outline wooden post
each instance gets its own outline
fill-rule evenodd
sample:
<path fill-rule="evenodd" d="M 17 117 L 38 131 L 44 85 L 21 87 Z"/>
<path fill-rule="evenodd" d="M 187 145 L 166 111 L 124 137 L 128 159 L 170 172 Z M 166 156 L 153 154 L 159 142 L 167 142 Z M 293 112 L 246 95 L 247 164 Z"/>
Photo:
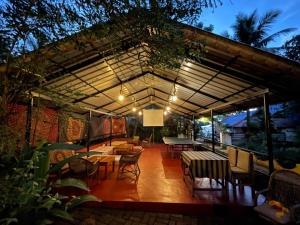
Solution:
<path fill-rule="evenodd" d="M 214 121 L 213 114 L 213 110 L 211 110 L 211 119 L 212 133 L 212 151 L 215 152 L 215 143 L 214 128 Z"/>
<path fill-rule="evenodd" d="M 265 93 L 264 96 L 264 116 L 265 130 L 267 145 L 268 154 L 269 164 L 269 174 L 270 174 L 274 171 L 273 156 L 273 150 L 271 133 L 270 126 L 270 121 L 269 104 L 268 93 Z"/>
<path fill-rule="evenodd" d="M 30 138 L 31 128 L 32 116 L 33 102 L 33 98 L 32 96 L 28 102 L 27 109 L 26 129 L 25 136 L 25 149 L 28 150 L 29 150 L 30 146 Z"/>
<path fill-rule="evenodd" d="M 90 132 L 91 128 L 91 124 L 92 112 L 93 111 L 89 110 L 88 124 L 88 128 L 87 141 L 87 152 L 89 152 L 90 148 L 90 134 L 91 130 Z"/>

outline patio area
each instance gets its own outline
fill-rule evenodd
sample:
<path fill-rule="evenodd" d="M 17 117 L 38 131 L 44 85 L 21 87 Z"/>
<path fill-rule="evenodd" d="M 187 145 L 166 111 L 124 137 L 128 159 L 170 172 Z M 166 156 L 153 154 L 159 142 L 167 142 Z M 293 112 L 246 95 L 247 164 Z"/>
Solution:
<path fill-rule="evenodd" d="M 173 159 L 171 153 L 167 151 L 167 146 L 163 144 L 154 144 L 145 148 L 138 162 L 141 172 L 137 179 L 134 175 L 130 174 L 118 177 L 118 163 L 113 173 L 111 167 L 108 168 L 108 174 L 106 178 L 104 176 L 104 170 L 100 170 L 100 178 L 97 184 L 96 180 L 89 181 L 92 194 L 96 196 L 104 202 L 100 205 L 116 208 L 138 209 L 149 210 L 159 212 L 197 214 L 200 210 L 209 211 L 218 206 L 229 206 L 233 208 L 246 207 L 252 207 L 254 203 L 249 186 L 245 186 L 243 191 L 234 191 L 229 183 L 228 198 L 223 190 L 203 190 L 195 191 L 195 196 L 192 195 L 192 180 L 188 177 L 184 177 L 182 170 L 181 159 Z M 198 187 L 205 188 L 211 188 L 209 178 L 197 179 L 195 183 Z M 220 187 L 213 180 L 212 188 Z"/>
<path fill-rule="evenodd" d="M 6 29 L 0 38 L 6 50 L 0 56 L 1 93 L 0 128 L 0 167 L 1 215 L 6 223 L 29 224 L 37 223 L 48 224 L 50 219 L 57 218 L 57 224 L 65 224 L 61 219 L 72 221 L 71 213 L 75 219 L 73 224 L 125 224 L 129 225 L 198 224 L 264 224 L 258 214 L 272 221 L 291 222 L 300 221 L 300 159 L 299 155 L 300 131 L 300 63 L 292 58 L 279 55 L 281 50 L 274 48 L 266 50 L 266 43 L 279 34 L 260 40 L 262 46 L 256 46 L 259 42 L 247 43 L 233 37 L 212 33 L 214 25 L 195 24 L 204 9 L 217 7 L 216 1 L 73 1 L 67 3 L 54 1 L 5 1 L 0 10 L 5 17 L 0 19 Z M 266 15 L 266 19 L 276 18 L 280 13 L 275 10 Z M 268 28 L 270 21 L 263 26 L 258 19 L 258 27 Z M 268 192 L 258 192 L 268 186 Z M 251 18 L 257 19 L 255 9 Z"/>
<path fill-rule="evenodd" d="M 201 191 L 196 191 L 195 197 L 192 196 L 191 184 L 191 180 L 184 181 L 181 165 L 181 160 L 172 158 L 172 156 L 167 150 L 167 146 L 162 144 L 154 144 L 145 148 L 139 161 L 141 173 L 137 179 L 131 175 L 119 179 L 117 169 L 113 173 L 109 167 L 107 179 L 103 177 L 104 171 L 100 171 L 101 178 L 97 185 L 93 180 L 90 193 L 96 196 L 104 202 L 97 204 L 90 203 L 84 207 L 76 209 L 73 213 L 75 219 L 74 224 L 141 224 L 145 225 L 162 224 L 184 224 L 189 225 L 231 224 L 268 224 L 256 215 L 252 208 L 254 203 L 251 194 L 250 187 L 246 186 L 242 192 L 238 190 L 234 192 L 231 185 L 229 187 L 229 198 L 227 199 L 222 191 L 213 191 L 209 190 Z M 198 179 L 198 185 L 202 187 L 210 187 L 209 178 Z M 66 224 L 63 222 L 58 220 L 58 224 Z"/>

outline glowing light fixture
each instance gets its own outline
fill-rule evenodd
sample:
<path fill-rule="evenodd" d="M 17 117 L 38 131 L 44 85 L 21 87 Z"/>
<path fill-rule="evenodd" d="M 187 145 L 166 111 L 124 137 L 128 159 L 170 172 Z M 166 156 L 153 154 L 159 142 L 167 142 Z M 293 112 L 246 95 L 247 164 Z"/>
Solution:
<path fill-rule="evenodd" d="M 118 97 L 119 101 L 123 101 L 125 97 L 124 96 L 122 92 L 122 85 L 121 83 L 120 95 Z"/>
<path fill-rule="evenodd" d="M 164 111 L 164 115 L 167 115 L 169 113 L 166 111 Z"/>
<path fill-rule="evenodd" d="M 171 109 L 168 105 L 166 108 L 167 111 L 170 111 Z"/>
<path fill-rule="evenodd" d="M 140 112 L 139 110 L 138 115 L 141 116 L 142 114 L 141 110 Z"/>
<path fill-rule="evenodd" d="M 171 96 L 170 97 L 170 101 L 176 102 L 175 101 L 177 100 L 176 91 L 175 83 L 174 82 L 173 92 Z"/>
<path fill-rule="evenodd" d="M 134 100 L 132 111 L 135 112 L 137 111 L 136 104 L 136 100 L 134 96 L 132 98 L 133 102 Z"/>
<path fill-rule="evenodd" d="M 170 99 L 171 101 L 175 102 L 177 100 L 177 96 L 175 94 L 171 96 Z"/>
<path fill-rule="evenodd" d="M 118 98 L 121 102 L 122 101 L 124 100 L 124 95 L 122 95 L 121 92 Z"/>

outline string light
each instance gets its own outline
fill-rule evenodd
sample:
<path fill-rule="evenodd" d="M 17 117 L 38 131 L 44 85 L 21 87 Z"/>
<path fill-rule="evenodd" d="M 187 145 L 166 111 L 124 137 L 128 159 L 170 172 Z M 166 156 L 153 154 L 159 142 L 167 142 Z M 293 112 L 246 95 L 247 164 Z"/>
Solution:
<path fill-rule="evenodd" d="M 141 116 L 142 114 L 141 110 L 140 112 L 139 110 L 138 115 Z"/>
<path fill-rule="evenodd" d="M 170 111 L 171 109 L 168 105 L 166 108 L 167 111 Z"/>
<path fill-rule="evenodd" d="M 164 115 L 167 115 L 169 113 L 166 111 L 164 111 Z"/>
<path fill-rule="evenodd" d="M 136 107 L 133 107 L 132 110 L 134 112 L 136 112 L 137 108 L 136 110 Z"/>

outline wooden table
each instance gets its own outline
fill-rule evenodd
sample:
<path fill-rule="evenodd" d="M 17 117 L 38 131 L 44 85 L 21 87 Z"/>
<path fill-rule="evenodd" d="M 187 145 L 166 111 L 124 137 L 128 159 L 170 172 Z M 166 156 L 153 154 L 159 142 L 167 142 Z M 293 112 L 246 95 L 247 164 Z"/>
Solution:
<path fill-rule="evenodd" d="M 108 154 L 113 154 L 113 149 L 114 151 L 115 146 L 100 146 L 94 149 L 89 150 L 91 151 L 95 151 L 101 154 L 110 155 Z"/>
<path fill-rule="evenodd" d="M 194 196 L 194 191 L 202 188 L 196 188 L 194 184 L 196 178 L 205 178 L 205 177 L 216 180 L 223 188 L 227 189 L 227 184 L 230 172 L 229 163 L 228 159 L 222 156 L 210 151 L 184 151 L 181 153 L 182 167 L 185 175 L 189 175 L 193 182 L 193 194 Z M 185 173 L 188 168 L 188 174 Z M 221 178 L 221 183 L 219 181 Z M 220 189 L 215 189 L 218 190 Z"/>
<path fill-rule="evenodd" d="M 118 146 L 123 144 L 127 144 L 127 141 L 112 141 L 111 144 L 111 146 Z"/>

